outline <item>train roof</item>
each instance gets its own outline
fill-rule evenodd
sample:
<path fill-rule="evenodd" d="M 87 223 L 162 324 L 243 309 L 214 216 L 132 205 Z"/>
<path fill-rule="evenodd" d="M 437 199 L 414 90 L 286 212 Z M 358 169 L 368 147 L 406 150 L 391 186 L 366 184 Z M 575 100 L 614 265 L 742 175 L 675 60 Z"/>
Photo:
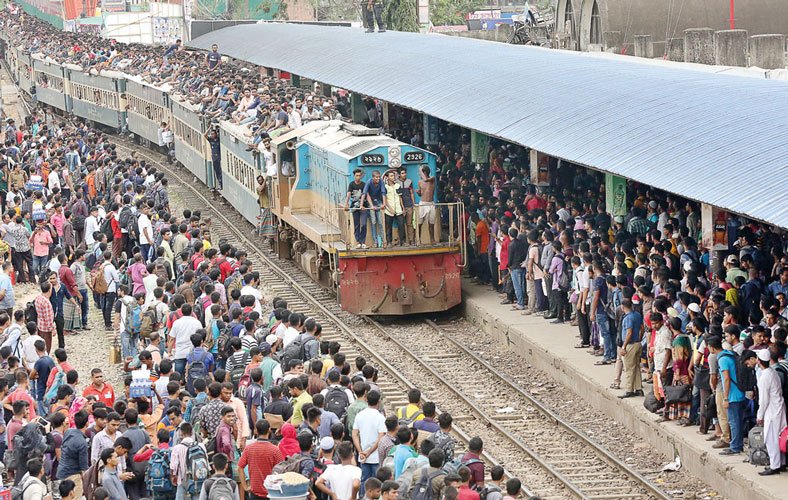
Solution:
<path fill-rule="evenodd" d="M 299 142 L 304 141 L 350 160 L 381 146 L 406 146 L 406 144 L 393 138 L 379 133 L 378 129 L 373 129 L 355 124 L 346 123 L 339 120 L 318 122 L 311 122 L 286 134 L 281 135 L 275 139 L 275 144 L 280 144 L 297 137 Z"/>

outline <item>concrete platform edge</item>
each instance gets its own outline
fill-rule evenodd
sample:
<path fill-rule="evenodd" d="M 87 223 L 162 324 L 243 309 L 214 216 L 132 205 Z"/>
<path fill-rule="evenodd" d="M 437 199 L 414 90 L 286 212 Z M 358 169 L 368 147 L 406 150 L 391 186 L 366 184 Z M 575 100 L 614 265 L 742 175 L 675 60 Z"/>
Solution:
<path fill-rule="evenodd" d="M 756 483 L 733 465 L 688 441 L 683 434 L 696 431 L 695 427 L 688 428 L 676 427 L 672 423 L 659 424 L 654 421 L 657 417 L 642 407 L 642 398 L 636 398 L 638 407 L 616 397 L 617 393 L 589 377 L 578 367 L 550 351 L 531 338 L 522 325 L 510 325 L 495 313 L 508 311 L 504 309 L 490 307 L 491 303 L 497 304 L 498 296 L 463 279 L 463 299 L 462 306 L 465 318 L 477 326 L 481 333 L 489 335 L 493 340 L 505 344 L 508 349 L 524 358 L 527 363 L 554 376 L 555 380 L 574 391 L 595 409 L 609 416 L 646 441 L 655 445 L 655 450 L 669 457 L 680 456 L 684 467 L 695 476 L 701 478 L 726 498 L 746 498 L 750 500 L 772 500 L 776 498 L 785 497 L 786 493 L 775 495 L 776 491 Z M 537 320 L 543 322 L 544 334 L 568 328 L 567 326 L 553 325 L 544 320 Z M 490 297 L 484 298 L 480 294 L 489 295 L 495 300 L 490 303 Z M 755 470 L 761 470 L 747 464 L 740 464 Z M 468 288 L 476 288 L 473 292 L 467 293 Z M 736 459 L 743 460 L 745 455 L 741 455 Z M 589 365 L 593 362 L 589 355 Z"/>

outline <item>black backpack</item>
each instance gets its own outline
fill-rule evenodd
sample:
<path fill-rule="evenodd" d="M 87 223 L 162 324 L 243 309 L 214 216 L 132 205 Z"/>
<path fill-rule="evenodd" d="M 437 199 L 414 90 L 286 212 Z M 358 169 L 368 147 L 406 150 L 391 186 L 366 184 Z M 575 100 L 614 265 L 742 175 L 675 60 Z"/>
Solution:
<path fill-rule="evenodd" d="M 788 408 L 788 361 L 784 360 L 777 363 L 774 367 L 774 369 L 777 373 L 780 379 L 783 397 L 784 399 L 784 403 Z"/>
<path fill-rule="evenodd" d="M 297 359 L 298 360 L 303 361 L 304 353 L 304 334 L 300 334 L 283 350 L 281 361 L 282 366 L 286 368 L 291 360 Z"/>
<path fill-rule="evenodd" d="M 333 413 L 341 420 L 345 415 L 350 402 L 344 387 L 329 387 L 325 397 L 324 409 Z"/>
<path fill-rule="evenodd" d="M 754 390 L 757 383 L 756 375 L 754 370 L 749 368 L 741 361 L 741 357 L 735 352 L 729 351 L 722 351 L 718 356 L 718 362 L 721 356 L 732 356 L 735 362 L 736 380 L 734 380 L 732 376 L 730 379 L 733 384 L 743 393 Z"/>
<path fill-rule="evenodd" d="M 38 320 L 38 317 L 34 302 L 31 301 L 26 304 L 25 311 L 25 322 L 27 323 L 32 322 L 37 324 Z"/>
<path fill-rule="evenodd" d="M 100 232 L 106 236 L 108 242 L 112 242 L 114 239 L 114 234 L 112 230 L 111 222 L 110 217 L 113 216 L 108 216 L 102 223 L 100 227 Z"/>
<path fill-rule="evenodd" d="M 433 494 L 432 486 L 431 484 L 434 479 L 441 475 L 445 475 L 444 471 L 440 470 L 427 474 L 427 468 L 421 470 L 422 471 L 418 481 L 412 490 L 410 500 L 436 500 Z"/>

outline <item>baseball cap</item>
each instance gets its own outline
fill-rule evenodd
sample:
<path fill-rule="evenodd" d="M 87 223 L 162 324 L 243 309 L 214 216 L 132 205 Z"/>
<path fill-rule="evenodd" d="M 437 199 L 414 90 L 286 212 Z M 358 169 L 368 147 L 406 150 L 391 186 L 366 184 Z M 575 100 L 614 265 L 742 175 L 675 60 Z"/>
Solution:
<path fill-rule="evenodd" d="M 689 304 L 688 306 L 688 310 L 693 312 L 696 313 L 700 313 L 701 311 L 699 304 L 692 302 L 694 303 Z"/>
<path fill-rule="evenodd" d="M 261 352 L 261 354 L 265 356 L 271 353 L 272 349 L 271 344 L 267 342 L 263 342 L 259 344 L 259 348 Z"/>
<path fill-rule="evenodd" d="M 328 451 L 334 448 L 335 444 L 334 439 L 329 436 L 325 436 L 327 437 L 323 437 L 320 441 L 320 446 L 321 450 Z"/>
<path fill-rule="evenodd" d="M 725 262 L 731 264 L 736 264 L 738 263 L 738 259 L 736 255 L 731 254 L 726 257 Z"/>

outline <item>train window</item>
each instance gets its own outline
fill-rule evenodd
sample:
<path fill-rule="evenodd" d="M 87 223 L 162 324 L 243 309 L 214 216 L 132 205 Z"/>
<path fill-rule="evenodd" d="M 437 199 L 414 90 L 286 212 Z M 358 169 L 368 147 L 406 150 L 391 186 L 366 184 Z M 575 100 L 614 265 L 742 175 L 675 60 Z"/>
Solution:
<path fill-rule="evenodd" d="M 114 110 L 120 110 L 120 100 L 118 92 L 94 87 L 78 83 L 72 83 L 72 96 L 80 100 L 86 101 L 98 106 Z"/>
<path fill-rule="evenodd" d="M 205 141 L 201 133 L 177 118 L 172 118 L 173 132 L 175 136 L 188 145 L 202 156 L 205 157 Z"/>
<path fill-rule="evenodd" d="M 256 167 L 248 163 L 236 155 L 223 147 L 222 151 L 223 161 L 226 171 L 246 189 L 251 193 L 256 193 L 256 179 L 257 171 Z"/>
<path fill-rule="evenodd" d="M 157 124 L 163 122 L 165 114 L 163 107 L 136 96 L 129 94 L 127 96 L 130 111 L 144 117 L 148 120 L 156 122 Z"/>

